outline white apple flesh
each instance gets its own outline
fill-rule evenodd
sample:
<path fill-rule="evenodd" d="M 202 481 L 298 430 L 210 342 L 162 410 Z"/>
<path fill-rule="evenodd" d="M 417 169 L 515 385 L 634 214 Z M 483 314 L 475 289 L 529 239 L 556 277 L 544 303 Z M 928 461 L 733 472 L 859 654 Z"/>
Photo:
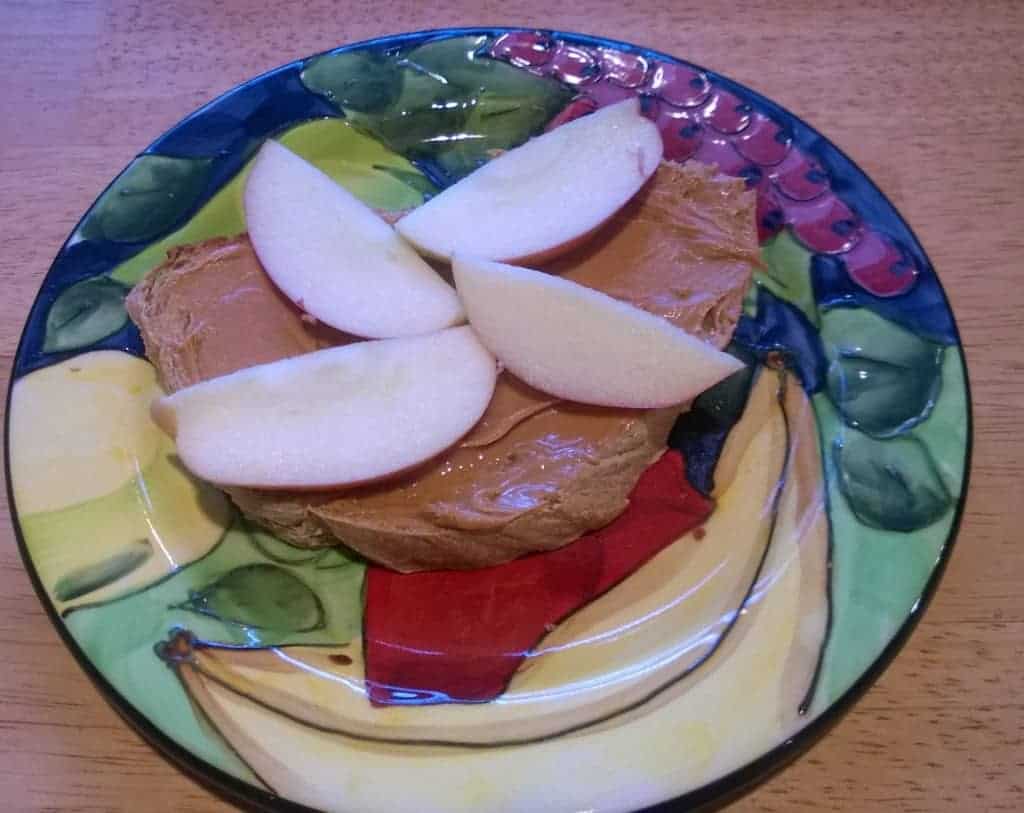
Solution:
<path fill-rule="evenodd" d="M 535 388 L 563 399 L 596 405 L 635 408 L 657 408 L 684 403 L 742 367 L 742 363 L 660 317 L 586 287 L 551 274 L 490 261 L 456 256 L 453 263 L 455 283 L 477 336 L 507 369 Z"/>
<path fill-rule="evenodd" d="M 442 452 L 470 430 L 486 409 L 495 387 L 496 362 L 467 325 L 427 335 L 350 344 L 253 367 L 191 386 L 154 402 L 152 413 L 157 424 L 175 439 L 180 458 L 191 472 L 216 484 L 274 489 L 320 489 L 369 482 L 408 469 Z"/>
<path fill-rule="evenodd" d="M 263 267 L 280 290 L 303 310 L 332 327 L 359 336 L 374 338 L 419 335 L 464 322 L 463 310 L 453 290 L 376 213 L 318 169 L 273 140 L 266 142 L 256 157 L 244 190 L 244 208 L 250 239 Z"/>
<path fill-rule="evenodd" d="M 561 126 L 503 154 L 493 160 L 400 219 L 396 225 L 398 232 L 426 256 L 447 260 L 457 253 L 505 262 L 534 263 L 556 256 L 586 238 L 629 200 L 649 178 L 662 160 L 663 146 L 657 126 L 641 115 L 638 101 L 634 97 Z"/>

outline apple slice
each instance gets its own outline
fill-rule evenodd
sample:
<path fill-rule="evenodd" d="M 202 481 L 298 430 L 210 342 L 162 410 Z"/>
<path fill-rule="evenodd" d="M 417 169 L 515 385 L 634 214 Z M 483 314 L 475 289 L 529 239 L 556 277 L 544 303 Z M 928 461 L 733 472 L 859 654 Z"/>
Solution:
<path fill-rule="evenodd" d="M 438 454 L 470 430 L 487 408 L 496 382 L 496 362 L 467 325 L 423 336 L 363 342 L 329 349 L 253 367 L 188 387 L 154 402 L 152 413 L 157 424 L 175 439 L 182 462 L 195 474 L 216 484 L 268 488 L 316 489 L 368 482 L 405 470 Z"/>
<path fill-rule="evenodd" d="M 744 366 L 739 360 L 718 350 L 663 319 L 600 292 L 547 273 L 494 262 L 457 256 L 452 264 L 456 286 L 478 337 L 506 368 L 533 387 L 563 399 L 605 406 L 644 408 L 664 407 L 685 402 Z"/>
<path fill-rule="evenodd" d="M 324 173 L 276 142 L 266 141 L 255 160 L 244 190 L 244 208 L 250 239 L 265 270 L 282 292 L 308 313 L 334 328 L 360 336 L 378 338 L 415 335 L 432 332 L 465 321 L 462 308 L 453 290 L 378 215 Z"/>
<path fill-rule="evenodd" d="M 402 236 L 427 255 L 444 260 L 460 254 L 507 262 L 534 263 L 549 259 L 581 242 L 619 209 L 640 189 L 662 160 L 663 146 L 657 126 L 641 115 L 638 99 L 632 98 L 570 122 L 496 158 L 399 220 L 395 227 Z"/>

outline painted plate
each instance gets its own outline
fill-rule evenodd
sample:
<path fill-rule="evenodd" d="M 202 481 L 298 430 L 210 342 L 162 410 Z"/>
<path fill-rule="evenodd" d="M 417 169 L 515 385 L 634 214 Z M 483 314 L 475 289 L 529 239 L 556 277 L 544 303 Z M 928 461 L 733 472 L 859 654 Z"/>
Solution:
<path fill-rule="evenodd" d="M 511 30 L 449 30 L 392 37 L 347 47 L 284 66 L 236 88 L 185 119 L 138 156 L 97 199 L 61 249 L 28 316 L 9 393 L 7 466 L 26 567 L 69 646 L 112 702 L 164 752 L 236 796 L 264 806 L 288 803 L 329 810 L 628 810 L 676 798 L 695 804 L 731 791 L 794 754 L 876 676 L 919 616 L 949 552 L 963 502 L 970 445 L 970 408 L 964 363 L 952 314 L 930 263 L 907 225 L 871 181 L 824 137 L 770 101 L 720 75 L 643 48 L 566 33 Z M 378 210 L 405 210 L 534 135 L 633 94 L 662 131 L 668 160 L 714 163 L 755 190 L 763 263 L 748 291 L 731 349 L 750 367 L 700 398 L 673 430 L 670 452 L 644 474 L 620 520 L 566 548 L 482 571 L 399 576 L 334 550 L 298 550 L 243 520 L 222 493 L 189 477 L 149 418 L 148 404 L 160 388 L 124 306 L 125 294 L 174 247 L 244 231 L 240 194 L 248 163 L 264 138 L 277 137 Z"/>

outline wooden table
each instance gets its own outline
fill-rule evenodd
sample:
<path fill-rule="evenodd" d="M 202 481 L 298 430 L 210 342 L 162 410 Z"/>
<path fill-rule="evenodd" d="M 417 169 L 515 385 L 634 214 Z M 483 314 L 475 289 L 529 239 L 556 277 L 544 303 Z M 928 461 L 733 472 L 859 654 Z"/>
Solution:
<path fill-rule="evenodd" d="M 720 70 L 776 100 L 821 129 L 866 169 L 908 218 L 929 253 L 952 299 L 969 359 L 976 419 L 970 496 L 956 552 L 933 604 L 901 655 L 849 715 L 802 759 L 736 803 L 735 810 L 1024 810 L 1024 549 L 1014 512 L 1024 506 L 1024 357 L 1018 345 L 1024 318 L 1024 68 L 1024 4 L 1004 3 L 744 3 L 731 10 L 664 0 L 597 0 L 565 5 L 468 0 L 241 3 L 54 2 L 0 2 L 0 358 L 6 380 L 25 314 L 55 251 L 97 192 L 148 142 L 197 106 L 240 81 L 294 58 L 384 33 L 451 25 L 520 24 L 576 30 L 642 43 Z M 9 810 L 221 810 L 229 807 L 161 759 L 105 704 L 59 641 L 30 587 L 7 521 L 0 524 L 0 757 L 0 807 Z"/>

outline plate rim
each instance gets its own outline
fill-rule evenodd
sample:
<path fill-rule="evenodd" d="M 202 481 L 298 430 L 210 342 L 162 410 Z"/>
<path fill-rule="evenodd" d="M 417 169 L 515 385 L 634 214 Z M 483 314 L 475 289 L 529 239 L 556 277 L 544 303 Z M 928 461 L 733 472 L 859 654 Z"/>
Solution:
<path fill-rule="evenodd" d="M 754 759 L 708 783 L 642 810 L 663 813 L 673 810 L 717 808 L 734 800 L 792 763 L 834 727 L 882 676 L 899 652 L 903 649 L 931 602 L 946 571 L 961 530 L 969 489 L 974 442 L 973 398 L 966 355 L 956 317 L 944 285 L 915 231 L 879 185 L 840 147 L 798 115 L 754 89 L 718 71 L 665 52 L 613 38 L 572 31 L 521 26 L 474 26 L 433 28 L 380 36 L 349 43 L 288 61 L 230 87 L 178 120 L 136 155 L 146 154 L 160 139 L 240 89 L 256 84 L 275 74 L 324 55 L 375 46 L 475 35 L 497 36 L 519 31 L 540 31 L 554 38 L 596 47 L 607 47 L 691 66 L 748 93 L 759 104 L 785 115 L 831 146 L 859 174 L 890 209 L 914 241 L 932 271 L 950 318 L 962 371 L 965 400 L 965 439 L 962 483 L 951 523 L 937 560 L 914 605 L 878 655 L 842 694 L 795 734 Z M 128 163 L 91 202 L 58 250 L 41 281 L 25 319 L 14 354 L 6 391 L 3 437 L 3 464 L 9 513 L 19 554 L 35 593 L 62 642 L 105 701 L 155 751 L 200 785 L 235 802 L 240 802 L 260 810 L 317 813 L 316 810 L 249 783 L 204 760 L 166 734 L 127 699 L 101 673 L 69 631 L 46 592 L 27 547 L 14 498 L 10 460 L 10 411 L 17 364 L 24 351 L 33 310 L 38 306 L 43 284 L 96 200 L 124 173 Z"/>

